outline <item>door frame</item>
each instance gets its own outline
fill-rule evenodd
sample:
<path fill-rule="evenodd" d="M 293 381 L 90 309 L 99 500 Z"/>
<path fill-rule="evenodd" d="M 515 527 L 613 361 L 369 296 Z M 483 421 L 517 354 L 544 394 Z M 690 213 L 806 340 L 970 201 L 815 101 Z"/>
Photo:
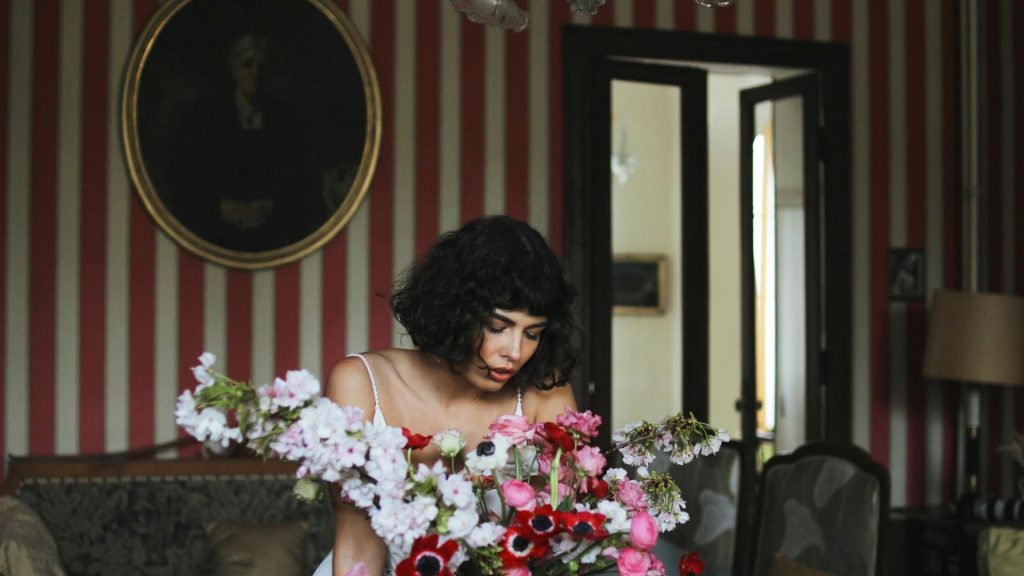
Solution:
<path fill-rule="evenodd" d="M 799 68 L 817 72 L 821 82 L 822 118 L 829 131 L 820 137 L 821 157 L 826 168 L 822 185 L 824 232 L 822 262 L 826 289 L 823 313 L 829 353 L 820 370 L 827 387 L 823 418 L 823 440 L 850 442 L 852 435 L 852 321 L 850 187 L 850 77 L 849 48 L 844 44 L 644 29 L 626 29 L 568 25 L 562 30 L 564 82 L 563 96 L 565 232 L 566 259 L 571 273 L 582 294 L 579 313 L 585 336 L 583 362 L 572 380 L 582 409 L 607 410 L 604 398 L 610 398 L 611 207 L 608 156 L 595 156 L 599 151 L 610 150 L 610 119 L 596 114 L 609 83 L 608 62 L 623 58 L 644 60 Z M 707 390 L 707 347 L 702 357 L 685 358 L 689 370 L 694 362 L 703 363 L 704 382 L 697 382 Z M 707 323 L 701 336 L 707 345 Z M 706 265 L 700 276 L 708 278 Z M 692 257 L 684 252 L 684 261 Z"/>
<path fill-rule="evenodd" d="M 750 150 L 756 137 L 755 108 L 757 104 L 797 96 L 802 96 L 802 137 L 804 210 L 805 340 L 805 389 L 803 410 L 805 421 L 804 435 L 809 439 L 823 439 L 821 401 L 822 397 L 820 368 L 823 351 L 820 339 L 821 297 L 821 235 L 819 168 L 820 105 L 819 90 L 820 85 L 816 72 L 740 91 L 740 150 Z M 742 434 L 744 439 L 756 437 L 756 411 L 760 408 L 756 386 L 756 305 L 752 226 L 741 226 L 742 341 L 743 345 L 742 376 L 742 395 L 744 403 L 752 401 L 759 404 L 755 409 L 742 411 Z M 740 153 L 740 200 L 741 222 L 753 222 L 753 159 L 750 153 Z"/>

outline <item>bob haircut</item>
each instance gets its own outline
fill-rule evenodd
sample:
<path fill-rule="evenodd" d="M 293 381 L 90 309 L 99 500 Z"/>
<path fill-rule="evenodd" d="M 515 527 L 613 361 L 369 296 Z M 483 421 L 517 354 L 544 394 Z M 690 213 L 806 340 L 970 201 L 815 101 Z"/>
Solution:
<path fill-rule="evenodd" d="M 529 315 L 544 317 L 548 320 L 535 353 L 510 382 L 546 389 L 566 384 L 577 362 L 577 336 L 580 331 L 573 314 L 576 293 L 562 264 L 539 233 L 527 224 L 505 216 L 492 216 L 473 220 L 457 230 L 442 234 L 426 255 L 406 272 L 396 285 L 391 300 L 392 312 L 419 349 L 444 359 L 454 366 L 478 359 L 482 330 L 495 309 L 527 311 Z"/>

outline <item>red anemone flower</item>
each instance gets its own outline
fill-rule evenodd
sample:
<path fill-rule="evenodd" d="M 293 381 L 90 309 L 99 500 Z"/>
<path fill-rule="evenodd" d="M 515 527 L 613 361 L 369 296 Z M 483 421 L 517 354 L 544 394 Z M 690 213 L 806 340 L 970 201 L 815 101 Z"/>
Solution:
<path fill-rule="evenodd" d="M 558 532 L 558 524 L 556 514 L 553 510 L 550 504 L 537 507 L 533 511 L 521 510 L 516 513 L 515 520 L 516 525 L 524 527 L 532 537 L 544 540 L 554 535 Z"/>
<path fill-rule="evenodd" d="M 396 569 L 397 576 L 453 576 L 448 564 L 458 547 L 456 540 L 450 540 L 438 547 L 439 534 L 431 534 L 420 538 L 414 542 L 410 556 L 399 563 Z"/>
<path fill-rule="evenodd" d="M 698 575 L 702 573 L 704 569 L 704 565 L 698 552 L 694 551 L 682 555 L 678 564 L 680 576 L 686 576 L 690 574 Z"/>
<path fill-rule="evenodd" d="M 571 452 L 574 448 L 574 441 L 572 435 L 561 426 L 552 422 L 544 422 L 544 436 L 546 440 L 555 445 L 562 448 L 566 452 Z"/>
<path fill-rule="evenodd" d="M 432 438 L 432 435 L 422 435 L 413 433 L 408 429 L 402 426 L 402 432 L 407 441 L 406 448 L 415 450 L 417 449 L 421 449 L 429 445 Z"/>
<path fill-rule="evenodd" d="M 502 549 L 500 553 L 504 568 L 507 569 L 524 566 L 531 559 L 542 557 L 548 551 L 548 544 L 546 539 L 537 539 L 531 536 L 530 530 L 523 526 L 512 526 L 506 530 L 502 540 Z M 397 576 L 405 576 L 400 574 Z"/>
<path fill-rule="evenodd" d="M 603 514 L 588 512 L 560 512 L 558 517 L 560 525 L 568 532 L 577 538 L 588 540 L 597 540 L 608 536 L 608 532 L 602 527 L 606 518 Z"/>

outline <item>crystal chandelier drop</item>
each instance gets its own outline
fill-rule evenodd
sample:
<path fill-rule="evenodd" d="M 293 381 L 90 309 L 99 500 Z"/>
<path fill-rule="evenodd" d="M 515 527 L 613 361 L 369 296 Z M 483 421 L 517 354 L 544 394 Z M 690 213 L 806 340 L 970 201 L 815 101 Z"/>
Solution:
<path fill-rule="evenodd" d="M 526 29 L 529 24 L 529 16 L 527 12 L 519 8 L 514 0 L 450 0 L 453 7 L 459 12 L 463 13 L 471 21 L 477 23 L 483 23 L 499 29 L 510 30 L 518 32 Z M 573 13 L 584 15 L 594 15 L 606 0 L 567 0 Z M 711 7 L 721 7 L 731 5 L 734 0 L 693 0 L 697 5 Z"/>

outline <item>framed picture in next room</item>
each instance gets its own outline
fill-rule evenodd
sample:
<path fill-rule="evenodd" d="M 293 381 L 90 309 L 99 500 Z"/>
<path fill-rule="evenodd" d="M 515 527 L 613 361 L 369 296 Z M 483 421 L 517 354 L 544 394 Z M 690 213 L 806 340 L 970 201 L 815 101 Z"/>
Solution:
<path fill-rule="evenodd" d="M 612 267 L 613 289 L 613 313 L 620 314 L 658 315 L 665 312 L 667 285 L 667 259 L 664 255 L 650 254 L 619 254 L 614 257 Z"/>
<path fill-rule="evenodd" d="M 906 301 L 916 301 L 923 300 L 925 296 L 925 258 L 924 251 L 919 249 L 891 248 L 889 252 L 889 300 Z"/>

